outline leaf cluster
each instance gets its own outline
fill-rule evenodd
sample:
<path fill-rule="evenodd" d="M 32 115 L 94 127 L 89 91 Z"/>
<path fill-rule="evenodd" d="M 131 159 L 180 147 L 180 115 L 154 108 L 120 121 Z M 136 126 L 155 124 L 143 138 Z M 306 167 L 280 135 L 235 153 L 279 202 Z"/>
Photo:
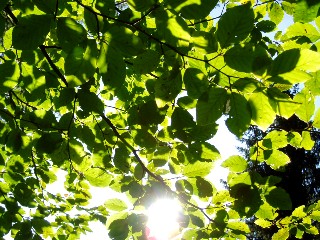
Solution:
<path fill-rule="evenodd" d="M 304 231 L 315 235 L 319 234 L 314 225 L 319 219 L 319 204 L 294 209 L 290 217 L 275 221 L 278 209 L 291 211 L 291 199 L 284 189 L 276 185 L 281 180 L 273 176 L 264 177 L 247 171 L 248 164 L 241 156 L 232 156 L 222 164 L 231 171 L 227 179 L 228 189 L 218 191 L 207 175 L 213 170 L 220 153 L 210 141 L 218 129 L 216 121 L 225 115 L 227 128 L 239 139 L 252 124 L 265 131 L 278 116 L 288 119 L 294 114 L 310 125 L 301 132 L 274 131 L 268 134 L 252 151 L 251 158 L 269 165 L 279 171 L 290 162 L 290 158 L 279 149 L 289 144 L 297 148 L 312 149 L 313 143 L 308 130 L 312 127 L 320 128 L 320 111 L 315 112 L 315 98 L 320 94 L 318 80 L 320 68 L 320 19 L 318 15 L 320 4 L 302 0 L 297 2 L 290 1 L 158 0 L 46 0 L 2 0 L 0 4 L 0 132 L 0 237 L 10 233 L 13 239 L 78 239 L 82 233 L 90 232 L 89 221 L 99 221 L 106 224 L 111 239 L 145 239 L 145 210 L 156 197 L 178 198 L 184 209 L 179 223 L 182 231 L 181 239 L 245 239 L 250 230 L 244 219 L 254 216 L 258 218 L 256 225 L 267 227 L 272 224 L 279 228 L 273 239 L 287 239 L 291 233 L 300 238 Z M 107 188 L 124 195 L 124 199 L 111 198 L 99 207 L 87 207 L 92 197 L 90 191 L 91 186 Z M 64 184 L 67 194 L 51 194 L 46 187 L 57 180 L 56 171 L 67 172 Z M 276 31 L 285 14 L 293 17 L 294 23 L 283 32 L 278 31 L 273 40 L 267 33 Z M 293 98 L 285 91 L 297 84 L 304 84 Z M 199 207 L 198 202 L 204 202 L 207 207 Z M 211 11 L 220 13 L 216 16 L 210 16 Z M 69 213 L 78 210 L 76 217 Z"/>

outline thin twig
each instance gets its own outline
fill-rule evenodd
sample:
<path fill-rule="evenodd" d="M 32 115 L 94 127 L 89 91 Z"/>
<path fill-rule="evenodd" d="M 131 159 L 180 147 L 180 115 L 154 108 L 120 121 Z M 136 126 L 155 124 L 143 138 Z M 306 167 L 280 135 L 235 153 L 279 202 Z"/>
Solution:
<path fill-rule="evenodd" d="M 10 93 L 20 102 L 34 110 L 35 110 L 39 109 L 37 108 L 34 106 L 33 106 L 19 98 L 16 93 L 12 90 L 10 90 L 9 93 Z"/>

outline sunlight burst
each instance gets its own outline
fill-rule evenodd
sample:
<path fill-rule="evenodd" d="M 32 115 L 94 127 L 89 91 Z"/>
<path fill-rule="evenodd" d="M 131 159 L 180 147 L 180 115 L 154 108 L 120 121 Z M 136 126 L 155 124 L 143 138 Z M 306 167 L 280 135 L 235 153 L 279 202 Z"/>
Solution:
<path fill-rule="evenodd" d="M 148 239 L 164 240 L 173 239 L 178 234 L 179 226 L 177 221 L 178 215 L 181 210 L 180 206 L 176 200 L 168 199 L 159 199 L 149 207 L 147 214 L 148 218 L 147 226 L 148 230 Z"/>

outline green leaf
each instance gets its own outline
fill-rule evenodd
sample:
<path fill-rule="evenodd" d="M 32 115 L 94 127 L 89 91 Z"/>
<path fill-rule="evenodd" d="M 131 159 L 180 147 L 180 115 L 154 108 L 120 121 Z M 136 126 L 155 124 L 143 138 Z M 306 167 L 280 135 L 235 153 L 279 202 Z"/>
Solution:
<path fill-rule="evenodd" d="M 192 151 L 197 161 L 199 158 L 204 159 L 214 161 L 220 158 L 220 156 L 219 152 L 214 145 L 211 144 L 207 142 L 196 142 L 192 144 L 191 144 L 189 148 Z"/>
<path fill-rule="evenodd" d="M 181 0 L 183 1 L 168 0 L 167 2 L 176 12 L 180 13 L 183 18 L 188 19 L 202 19 L 208 16 L 212 10 L 216 5 L 218 2 L 218 0 Z"/>
<path fill-rule="evenodd" d="M 178 107 L 176 107 L 172 114 L 171 121 L 172 121 L 171 124 L 172 128 L 176 130 L 188 130 L 192 129 L 195 125 L 195 123 L 192 116 L 188 111 Z"/>
<path fill-rule="evenodd" d="M 115 149 L 115 154 L 113 160 L 115 166 L 119 169 L 124 172 L 128 172 L 130 167 L 130 161 L 129 154 L 128 150 L 124 147 L 120 147 L 120 148 Z"/>
<path fill-rule="evenodd" d="M 272 64 L 272 66 L 270 74 L 273 76 L 284 73 L 289 72 L 295 69 L 296 68 L 301 55 L 299 49 L 292 49 L 285 51 L 278 55 L 274 60 Z"/>
<path fill-rule="evenodd" d="M 309 122 L 311 119 L 314 113 L 315 107 L 314 98 L 313 96 L 307 89 L 303 89 L 302 91 L 295 95 L 293 101 L 301 103 L 300 107 L 296 110 L 296 114 L 302 121 Z"/>
<path fill-rule="evenodd" d="M 313 220 L 320 221 L 320 211 L 318 210 L 314 210 L 316 211 L 312 211 L 312 213 L 310 215 Z"/>
<path fill-rule="evenodd" d="M 136 57 L 133 62 L 133 66 L 136 73 L 142 74 L 149 73 L 157 69 L 158 66 L 160 62 L 160 54 L 156 51 L 152 50 L 148 50 L 141 54 Z"/>
<path fill-rule="evenodd" d="M 139 124 L 144 125 L 148 125 L 159 124 L 163 121 L 165 117 L 164 112 L 166 111 L 162 112 L 160 108 L 159 110 L 158 108 L 155 101 L 151 100 L 139 105 L 138 113 L 138 120 Z"/>
<path fill-rule="evenodd" d="M 277 187 L 271 187 L 265 196 L 265 197 L 267 201 L 272 207 L 277 208 L 281 210 L 291 210 L 292 206 L 292 203 L 289 195 L 283 188 Z"/>
<path fill-rule="evenodd" d="M 276 28 L 276 24 L 272 21 L 267 20 L 263 20 L 259 22 L 256 25 L 256 26 L 259 31 L 266 32 L 271 32 Z"/>
<path fill-rule="evenodd" d="M 59 41 L 59 45 L 61 46 L 64 51 L 69 52 L 75 47 L 79 46 L 81 47 L 85 46 L 87 39 L 87 33 L 83 26 L 75 21 L 74 19 L 66 17 L 59 17 L 57 23 L 57 36 Z"/>
<path fill-rule="evenodd" d="M 20 18 L 18 24 L 13 28 L 12 37 L 12 41 L 13 45 L 16 49 L 23 50 L 31 50 L 35 49 L 45 41 L 46 37 L 50 30 L 51 21 L 53 16 L 47 15 L 28 15 Z"/>
<path fill-rule="evenodd" d="M 269 88 L 267 91 L 269 98 L 270 96 L 270 101 L 273 107 L 275 104 L 276 112 L 277 114 L 287 119 L 291 117 L 299 107 L 300 107 L 301 103 L 293 100 L 290 96 L 285 93 L 281 92 L 281 90 L 277 88 Z"/>
<path fill-rule="evenodd" d="M 252 72 L 260 74 L 265 72 L 271 61 L 265 49 L 261 47 L 248 44 L 243 46 L 239 45 L 236 45 L 228 50 L 224 56 L 225 61 L 228 66 L 236 70 L 241 72 L 245 72 L 249 73 Z M 243 61 L 244 58 L 247 61 Z"/>
<path fill-rule="evenodd" d="M 19 203 L 24 206 L 31 208 L 33 208 L 37 206 L 37 204 L 35 200 L 36 196 L 35 194 L 32 190 L 27 184 L 23 183 L 18 183 L 15 187 L 13 192 L 14 196 Z"/>
<path fill-rule="evenodd" d="M 270 228 L 268 227 L 272 226 L 272 222 L 269 221 L 264 219 L 256 219 L 254 223 L 259 226 L 263 228 Z"/>
<path fill-rule="evenodd" d="M 255 213 L 256 217 L 263 219 L 273 220 L 274 219 L 277 217 L 276 210 L 277 209 L 273 207 L 266 202 L 264 202 L 259 208 L 259 210 Z"/>
<path fill-rule="evenodd" d="M 287 135 L 288 143 L 292 146 L 296 148 L 300 148 L 301 146 L 302 138 L 300 134 L 296 132 L 289 132 Z"/>
<path fill-rule="evenodd" d="M 131 135 L 132 135 L 136 144 L 144 148 L 155 148 L 157 143 L 156 139 L 152 136 L 153 135 L 146 130 L 144 129 L 138 129 L 136 130 L 131 131 Z"/>
<path fill-rule="evenodd" d="M 233 185 L 230 190 L 230 195 L 235 199 L 234 204 L 234 209 L 240 216 L 241 217 L 250 217 L 258 211 L 262 201 L 261 202 L 261 197 L 259 191 L 256 187 L 250 186 L 249 182 L 249 180 L 247 184 L 241 183 L 236 183 L 238 184 Z M 238 180 L 238 182 L 242 180 L 247 180 L 247 178 L 243 179 L 243 176 L 246 174 L 241 174 Z"/>
<path fill-rule="evenodd" d="M 233 221 L 229 221 L 227 227 L 228 228 L 232 230 L 235 234 L 246 234 L 250 232 L 249 226 L 244 222 Z"/>
<path fill-rule="evenodd" d="M 230 132 L 234 133 L 237 137 L 241 137 L 246 130 L 247 130 L 250 124 L 251 120 L 251 113 L 249 104 L 247 100 L 243 95 L 236 93 L 232 92 L 229 98 L 229 105 L 230 109 L 228 113 L 229 117 L 226 122 L 226 124 Z"/>
<path fill-rule="evenodd" d="M 226 13 L 224 13 L 218 22 L 218 28 L 216 32 L 216 36 L 219 43 L 222 48 L 225 48 L 229 46 L 234 43 L 237 43 L 245 39 L 251 32 L 254 26 L 254 14 L 249 4 L 245 4 L 233 7 L 227 9 Z"/>
<path fill-rule="evenodd" d="M 262 143 L 263 146 L 270 149 L 277 149 L 282 148 L 288 145 L 288 132 L 287 132 L 283 130 L 274 130 L 270 132 L 263 138 Z"/>
<path fill-rule="evenodd" d="M 272 2 L 270 5 L 269 14 L 270 20 L 277 24 L 279 24 L 282 20 L 284 16 L 284 12 L 281 6 L 276 2 Z"/>
<path fill-rule="evenodd" d="M 170 102 L 175 99 L 180 92 L 182 87 L 182 76 L 180 71 L 178 68 L 174 68 L 171 72 L 167 74 L 163 74 L 161 77 L 156 80 L 155 87 L 155 93 L 157 106 L 160 108 L 165 106 L 168 102 Z"/>
<path fill-rule="evenodd" d="M 239 185 L 251 185 L 251 183 L 252 183 L 250 174 L 248 172 L 240 173 L 235 173 L 231 172 L 228 176 L 228 181 L 227 181 L 230 187 L 233 187 Z"/>
<path fill-rule="evenodd" d="M 273 234 L 272 239 L 273 240 L 285 240 L 289 238 L 289 229 L 287 228 L 281 228 L 277 233 Z"/>
<path fill-rule="evenodd" d="M 123 240 L 127 239 L 129 231 L 129 229 L 128 224 L 126 219 L 117 219 L 112 222 L 109 227 L 109 232 L 108 234 L 111 239 Z"/>
<path fill-rule="evenodd" d="M 320 6 L 320 3 L 313 2 L 313 4 L 309 4 L 309 1 L 301 1 L 296 3 L 295 2 L 293 15 L 294 19 L 294 22 L 303 22 L 305 23 L 313 21 L 318 15 L 318 11 Z"/>
<path fill-rule="evenodd" d="M 263 156 L 260 156 L 259 159 L 264 160 L 265 160 L 268 165 L 273 169 L 277 170 L 286 165 L 289 163 L 290 163 L 290 159 L 286 154 L 281 151 L 274 149 L 272 150 L 264 150 L 263 152 Z"/>
<path fill-rule="evenodd" d="M 184 51 L 189 47 L 191 37 L 190 34 L 190 29 L 189 29 L 187 24 L 183 18 L 181 16 L 174 14 L 170 11 L 164 11 L 162 12 L 161 13 L 161 17 L 157 18 L 156 21 L 156 26 L 159 31 L 157 31 L 157 34 L 161 40 L 165 41 L 166 43 L 170 45 L 175 46 Z"/>
<path fill-rule="evenodd" d="M 318 71 L 312 75 L 313 77 L 305 82 L 305 86 L 314 96 L 319 95 L 320 95 L 320 81 L 319 83 L 320 77 L 320 71 Z"/>
<path fill-rule="evenodd" d="M 206 92 L 202 94 L 198 100 L 196 108 L 196 113 L 197 123 L 200 125 L 205 125 L 212 124 L 221 117 L 225 110 L 228 96 L 226 90 L 222 88 L 212 88 Z"/>
<path fill-rule="evenodd" d="M 39 138 L 37 142 L 36 147 L 39 152 L 48 153 L 52 153 L 59 148 L 63 140 L 61 134 L 56 132 L 53 132 L 49 133 L 45 133 Z"/>
<path fill-rule="evenodd" d="M 21 131 L 18 129 L 14 129 L 8 134 L 6 144 L 6 150 L 9 152 L 13 152 L 13 153 L 17 152 L 21 149 L 23 142 L 22 143 L 22 138 Z"/>
<path fill-rule="evenodd" d="M 114 89 L 119 88 L 123 85 L 126 77 L 126 66 L 122 55 L 120 51 L 109 46 L 105 43 L 103 43 L 100 47 L 100 52 L 99 57 L 97 61 L 97 66 L 99 69 L 99 74 L 101 74 L 103 82 L 105 86 L 111 88 L 109 89 Z"/>
<path fill-rule="evenodd" d="M 86 178 L 92 186 L 101 187 L 105 187 L 109 186 L 113 178 L 113 176 L 108 172 L 99 168 L 96 168 L 92 167 L 88 169 L 84 172 L 85 179 Z"/>
<path fill-rule="evenodd" d="M 293 213 L 292 211 L 292 216 L 295 217 L 299 218 L 303 218 L 307 216 L 307 213 L 305 211 L 305 205 L 301 205 L 303 206 L 300 206 L 294 209 Z"/>
<path fill-rule="evenodd" d="M 155 4 L 155 0 L 128 0 L 128 4 L 130 7 L 131 8 L 137 11 L 141 12 L 146 11 L 150 8 Z"/>
<path fill-rule="evenodd" d="M 319 231 L 317 227 L 313 226 L 309 226 L 311 227 L 305 229 L 304 227 L 306 233 L 308 233 L 314 235 L 319 235 Z"/>
<path fill-rule="evenodd" d="M 18 84 L 18 80 L 20 76 L 20 72 L 19 65 L 14 62 L 8 61 L 5 62 L 1 64 L 0 63 L 0 67 L 1 77 L 0 82 L 1 86 L 0 93 L 4 93 L 12 89 Z"/>
<path fill-rule="evenodd" d="M 115 198 L 111 198 L 113 199 L 108 199 L 104 204 L 104 206 L 108 209 L 115 211 L 122 211 L 127 209 L 127 205 L 126 204 L 123 200 Z"/>
<path fill-rule="evenodd" d="M 234 155 L 230 157 L 221 164 L 221 166 L 229 169 L 230 171 L 235 172 L 241 172 L 246 170 L 248 166 L 247 162 L 243 157 L 236 155 Z"/>
<path fill-rule="evenodd" d="M 286 32 L 281 38 L 282 41 L 287 41 L 285 40 L 293 39 L 297 37 L 307 37 L 311 40 L 310 41 L 314 42 L 320 39 L 320 34 L 316 28 L 311 24 L 305 24 L 298 22 L 296 22 L 287 28 Z"/>
<path fill-rule="evenodd" d="M 213 162 L 204 162 L 196 161 L 195 163 L 191 164 L 189 164 L 183 168 L 183 174 L 187 177 L 195 177 L 200 176 L 198 177 L 203 177 L 209 174 L 210 173 L 213 166 Z"/>
<path fill-rule="evenodd" d="M 216 52 L 218 50 L 218 46 L 217 41 L 213 33 L 211 32 L 199 31 L 195 31 L 192 35 L 190 42 L 193 46 L 196 52 L 200 52 L 204 54 Z"/>
<path fill-rule="evenodd" d="M 274 106 L 272 106 L 266 93 L 258 91 L 260 92 L 257 92 L 253 93 L 249 99 L 250 108 L 251 108 L 252 119 L 262 130 L 266 130 L 273 122 L 275 118 L 276 114 L 275 109 L 274 111 Z"/>
<path fill-rule="evenodd" d="M 204 92 L 208 89 L 209 83 L 207 78 L 203 72 L 199 69 L 195 68 L 188 68 L 185 72 L 183 76 L 183 80 L 189 97 L 193 98 L 197 98 Z"/>
<path fill-rule="evenodd" d="M 196 180 L 196 184 L 198 192 L 198 196 L 202 198 L 208 197 L 212 197 L 213 195 L 213 187 L 210 182 L 201 177 L 197 177 Z"/>
<path fill-rule="evenodd" d="M 309 71 L 314 72 L 320 70 L 320 53 L 307 49 L 302 49 L 300 52 L 300 57 L 297 64 L 296 68 L 297 68 L 304 71 Z"/>
<path fill-rule="evenodd" d="M 55 0 L 42 1 L 40 0 L 33 0 L 32 2 L 42 11 L 46 13 L 54 15 L 53 14 L 55 13 L 56 9 L 56 4 Z"/>
<path fill-rule="evenodd" d="M 33 227 L 37 232 L 38 233 L 45 235 L 43 236 L 47 236 L 49 235 L 53 236 L 54 234 L 53 228 L 51 227 L 50 222 L 42 218 L 36 217 L 34 217 L 31 221 L 31 223 Z"/>
<path fill-rule="evenodd" d="M 110 47 L 113 47 L 118 49 L 126 56 L 135 56 L 140 54 L 144 51 L 144 47 L 143 43 L 140 38 L 133 33 L 129 28 L 122 26 L 116 25 L 112 25 L 112 27 L 108 29 L 108 31 L 104 36 L 107 42 L 109 43 Z"/>
<path fill-rule="evenodd" d="M 305 149 L 306 150 L 311 150 L 313 147 L 315 143 L 315 141 L 313 141 L 311 137 L 310 132 L 306 131 L 304 131 L 303 130 L 302 135 L 301 147 Z"/>
<path fill-rule="evenodd" d="M 90 92 L 85 90 L 81 90 L 77 93 L 79 104 L 82 110 L 88 112 L 93 112 L 98 114 L 102 114 L 104 110 L 104 105 L 97 95 L 92 92 Z"/>
<path fill-rule="evenodd" d="M 313 126 L 320 129 L 320 109 L 318 109 L 315 115 L 314 121 L 313 122 Z"/>
<path fill-rule="evenodd" d="M 65 73 L 67 76 L 66 78 L 70 86 L 78 86 L 88 81 L 94 75 L 96 68 L 96 60 L 98 52 L 95 41 L 89 39 L 88 44 L 86 48 L 78 47 L 73 48 L 66 58 L 65 61 Z"/>

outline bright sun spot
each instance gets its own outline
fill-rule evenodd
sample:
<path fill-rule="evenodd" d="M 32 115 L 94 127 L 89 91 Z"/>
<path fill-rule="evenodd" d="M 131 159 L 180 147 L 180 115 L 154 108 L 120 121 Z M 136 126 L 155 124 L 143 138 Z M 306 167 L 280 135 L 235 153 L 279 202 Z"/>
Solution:
<path fill-rule="evenodd" d="M 177 201 L 170 199 L 159 199 L 149 207 L 147 214 L 148 218 L 147 226 L 149 230 L 148 239 L 164 240 L 173 239 L 178 234 L 179 226 L 177 222 L 178 215 L 181 210 L 181 208 Z"/>

